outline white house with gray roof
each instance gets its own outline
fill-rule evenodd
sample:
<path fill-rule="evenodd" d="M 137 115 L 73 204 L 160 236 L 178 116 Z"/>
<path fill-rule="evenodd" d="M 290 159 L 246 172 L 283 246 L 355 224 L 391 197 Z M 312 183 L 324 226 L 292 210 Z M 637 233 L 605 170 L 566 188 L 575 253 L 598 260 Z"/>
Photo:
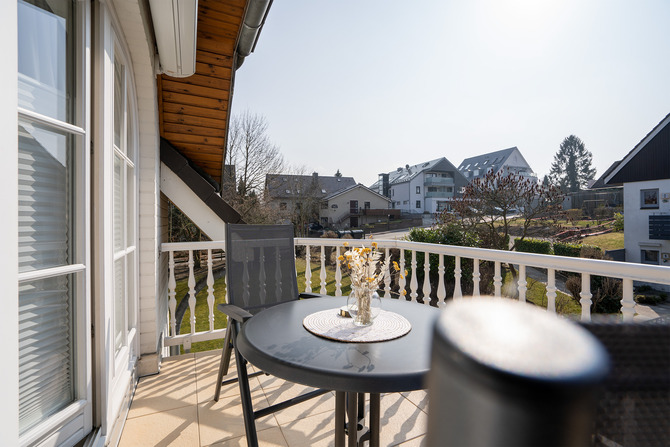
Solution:
<path fill-rule="evenodd" d="M 322 199 L 319 214 L 321 223 L 324 227 L 337 228 L 355 228 L 370 223 L 387 220 L 391 203 L 390 199 L 359 183 L 328 195 Z"/>
<path fill-rule="evenodd" d="M 492 172 L 496 173 L 500 172 L 504 175 L 513 174 L 522 176 L 534 182 L 538 182 L 538 178 L 517 147 L 513 147 L 507 149 L 496 151 L 473 157 L 467 158 L 459 165 L 458 171 L 469 181 L 484 177 L 487 173 Z"/>
<path fill-rule="evenodd" d="M 392 172 L 380 174 L 377 182 L 370 188 L 389 198 L 393 209 L 399 209 L 406 213 L 418 214 L 429 213 L 437 213 L 449 208 L 453 198 L 459 196 L 463 187 L 467 184 L 467 180 L 459 173 L 457 168 L 444 157 L 411 166 L 407 165 L 403 168 L 398 168 Z"/>

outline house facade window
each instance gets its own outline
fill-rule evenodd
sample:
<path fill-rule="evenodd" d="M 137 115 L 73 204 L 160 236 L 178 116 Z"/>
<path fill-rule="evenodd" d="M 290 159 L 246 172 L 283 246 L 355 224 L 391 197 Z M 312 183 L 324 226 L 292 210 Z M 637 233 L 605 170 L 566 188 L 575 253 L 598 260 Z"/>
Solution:
<path fill-rule="evenodd" d="M 416 186 L 416 194 L 420 194 L 421 189 L 420 186 Z"/>
<path fill-rule="evenodd" d="M 659 189 L 642 189 L 640 192 L 640 209 L 659 209 L 658 199 L 659 193 Z"/>
<path fill-rule="evenodd" d="M 367 201 L 365 202 L 364 203 L 364 209 L 370 209 L 371 205 L 372 204 L 368 201 Z"/>
<path fill-rule="evenodd" d="M 416 203 L 415 207 L 417 208 L 421 208 L 421 200 L 417 200 Z"/>
<path fill-rule="evenodd" d="M 57 429 L 65 427 L 85 434 L 90 431 L 91 407 L 88 340 L 90 327 L 87 323 L 90 298 L 87 291 L 89 230 L 86 224 L 89 213 L 89 185 L 87 181 L 89 161 L 89 134 L 85 96 L 89 91 L 84 72 L 76 67 L 85 67 L 85 40 L 81 32 L 89 14 L 85 2 L 61 1 L 41 2 L 18 0 L 18 96 L 19 234 L 19 316 L 19 430 L 22 444 L 45 436 Z"/>
<path fill-rule="evenodd" d="M 641 249 L 641 263 L 646 264 L 659 265 L 659 251 L 651 249 Z"/>
<path fill-rule="evenodd" d="M 126 59 L 119 45 L 116 41 L 113 50 L 113 125 L 112 148 L 114 161 L 113 186 L 113 204 L 114 268 L 114 349 L 118 353 L 129 345 L 133 329 L 136 325 L 136 286 L 136 242 L 135 237 L 136 215 L 136 174 L 135 165 L 137 140 L 133 99 L 131 76 Z"/>

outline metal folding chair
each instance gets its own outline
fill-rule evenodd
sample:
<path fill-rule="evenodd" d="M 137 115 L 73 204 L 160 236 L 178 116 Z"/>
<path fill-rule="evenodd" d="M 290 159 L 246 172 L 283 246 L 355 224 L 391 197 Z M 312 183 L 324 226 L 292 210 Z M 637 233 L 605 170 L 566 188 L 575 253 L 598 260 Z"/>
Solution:
<path fill-rule="evenodd" d="M 218 401 L 222 385 L 239 382 L 248 446 L 258 446 L 255 424 L 256 419 L 324 394 L 330 390 L 316 390 L 254 412 L 248 381 L 249 377 L 264 373 L 260 372 L 249 375 L 247 371 L 247 361 L 238 351 L 236 345 L 236 336 L 242 324 L 258 312 L 266 308 L 285 302 L 306 298 L 318 297 L 320 295 L 299 293 L 297 284 L 293 232 L 292 225 L 254 225 L 226 224 L 226 279 L 228 302 L 217 306 L 218 310 L 228 315 L 228 327 L 224 343 L 218 375 L 214 400 Z M 224 382 L 223 377 L 227 374 L 234 349 L 237 369 L 237 377 Z"/>

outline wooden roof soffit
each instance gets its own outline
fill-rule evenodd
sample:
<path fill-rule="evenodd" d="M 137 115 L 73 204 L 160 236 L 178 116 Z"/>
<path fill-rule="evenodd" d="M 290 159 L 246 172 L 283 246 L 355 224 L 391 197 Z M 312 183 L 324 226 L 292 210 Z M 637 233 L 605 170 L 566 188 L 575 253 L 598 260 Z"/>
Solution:
<path fill-rule="evenodd" d="M 158 76 L 158 99 L 160 134 L 183 154 L 197 165 L 217 182 L 221 183 L 225 154 L 230 108 L 233 90 L 235 69 L 253 49 L 268 12 L 271 0 L 199 0 L 198 5 L 196 60 L 196 71 L 194 75 L 184 78 L 171 77 L 164 74 Z"/>

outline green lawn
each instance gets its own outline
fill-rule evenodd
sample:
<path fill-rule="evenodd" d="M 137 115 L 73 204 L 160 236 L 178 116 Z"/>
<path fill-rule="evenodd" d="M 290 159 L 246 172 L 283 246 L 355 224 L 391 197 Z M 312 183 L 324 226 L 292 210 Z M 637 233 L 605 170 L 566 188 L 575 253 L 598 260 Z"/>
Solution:
<path fill-rule="evenodd" d="M 532 303 L 545 309 L 547 308 L 546 285 L 543 283 L 527 277 L 527 282 L 526 301 Z M 570 296 L 557 290 L 557 295 L 555 300 L 556 312 L 561 315 L 581 315 L 581 305 Z M 517 285 L 509 271 L 505 276 L 503 287 L 503 295 L 512 295 L 512 293 L 505 294 L 505 290 L 516 291 Z"/>
<path fill-rule="evenodd" d="M 602 235 L 589 236 L 582 239 L 582 244 L 587 245 L 599 246 L 602 250 L 607 250 L 624 249 L 624 232 L 611 232 L 613 233 L 600 234 Z"/>
<path fill-rule="evenodd" d="M 195 311 L 196 321 L 196 332 L 209 330 L 209 311 L 207 301 L 207 289 L 206 287 L 196 295 L 196 307 Z M 214 314 L 215 319 L 214 324 L 215 329 L 225 328 L 227 324 L 226 317 L 216 309 L 216 304 L 225 302 L 225 282 L 222 278 L 214 282 L 215 307 Z M 214 340 L 212 341 L 193 343 L 191 352 L 219 349 L 223 346 L 223 340 Z M 311 262 L 311 288 L 314 293 L 319 293 L 320 289 L 320 264 Z M 298 290 L 305 291 L 305 259 L 296 259 Z M 326 267 L 326 289 L 328 295 L 335 295 L 335 267 Z M 177 282 L 176 291 L 176 297 L 178 301 L 188 292 L 187 279 Z M 190 310 L 187 309 L 182 321 L 180 333 L 190 333 Z M 350 279 L 345 274 L 342 279 L 342 293 L 345 297 L 350 291 Z"/>

